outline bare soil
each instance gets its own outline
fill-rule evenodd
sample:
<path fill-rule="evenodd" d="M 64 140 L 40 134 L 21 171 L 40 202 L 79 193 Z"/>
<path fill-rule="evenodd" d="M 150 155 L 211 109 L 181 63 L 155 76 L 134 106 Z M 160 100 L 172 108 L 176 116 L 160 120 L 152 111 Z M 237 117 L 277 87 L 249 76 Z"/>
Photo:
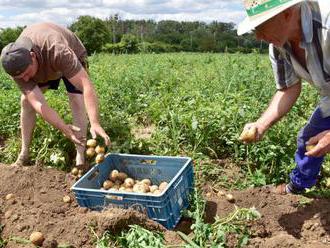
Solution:
<path fill-rule="evenodd" d="M 72 184 L 64 172 L 54 169 L 34 166 L 28 167 L 18 167 L 0 164 L 0 226 L 4 226 L 0 237 L 7 240 L 11 238 L 6 247 L 34 247 L 30 245 L 15 241 L 15 239 L 28 239 L 33 230 L 42 232 L 46 239 L 42 247 L 56 247 L 53 243 L 75 247 L 95 247 L 95 234 L 101 237 L 106 230 L 116 234 L 126 228 L 131 224 L 138 224 L 150 230 L 163 231 L 167 244 L 174 245 L 180 244 L 181 240 L 175 232 L 167 230 L 157 223 L 147 218 L 144 214 L 131 210 L 111 208 L 101 212 L 95 212 L 79 207 L 70 188 Z M 223 196 L 218 196 L 216 190 L 210 190 L 204 194 L 207 200 L 206 220 L 211 223 L 216 215 L 224 216 L 233 211 L 235 206 L 249 208 L 254 206 L 262 215 L 262 219 L 249 223 L 251 239 L 247 247 L 330 247 L 330 199 L 311 199 L 307 205 L 301 196 L 289 195 L 278 195 L 272 192 L 269 187 L 263 187 L 231 192 L 235 199 L 235 203 L 229 203 Z M 176 229 L 189 234 L 191 221 L 183 218 Z M 67 194 L 72 198 L 72 203 L 64 203 L 62 198 Z M 235 239 L 229 243 L 229 247 L 235 247 Z M 14 194 L 13 198 L 6 200 L 7 194 Z"/>

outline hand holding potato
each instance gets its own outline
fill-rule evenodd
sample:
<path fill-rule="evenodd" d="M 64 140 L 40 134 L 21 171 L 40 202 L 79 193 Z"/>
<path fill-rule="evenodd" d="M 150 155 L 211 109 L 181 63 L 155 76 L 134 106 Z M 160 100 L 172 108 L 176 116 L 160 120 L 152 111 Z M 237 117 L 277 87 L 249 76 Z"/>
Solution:
<path fill-rule="evenodd" d="M 111 143 L 110 138 L 106 133 L 103 128 L 99 125 L 93 124 L 95 125 L 91 125 L 90 132 L 94 140 L 95 138 L 96 140 L 97 135 L 100 135 L 104 140 L 106 146 L 110 147 Z"/>
<path fill-rule="evenodd" d="M 258 141 L 261 140 L 262 137 L 264 133 L 264 129 L 263 128 L 258 122 L 253 122 L 255 123 L 249 123 L 245 125 L 243 130 L 239 138 L 239 140 L 243 141 L 245 143 L 253 143 Z"/>
<path fill-rule="evenodd" d="M 311 137 L 306 144 L 306 151 L 305 155 L 308 156 L 317 157 L 321 157 L 325 155 L 330 152 L 330 130 L 326 130 L 320 133 L 315 136 Z"/>

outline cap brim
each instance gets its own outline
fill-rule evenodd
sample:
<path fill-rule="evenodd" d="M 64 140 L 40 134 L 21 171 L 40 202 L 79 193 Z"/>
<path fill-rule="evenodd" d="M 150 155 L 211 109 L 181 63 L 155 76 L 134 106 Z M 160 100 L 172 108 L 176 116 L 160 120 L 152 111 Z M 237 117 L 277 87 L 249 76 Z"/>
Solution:
<path fill-rule="evenodd" d="M 32 47 L 33 47 L 33 43 L 31 39 L 27 37 L 20 37 L 15 41 L 15 45 L 19 47 L 22 47 L 30 51 L 31 51 Z"/>
<path fill-rule="evenodd" d="M 240 35 L 244 34 L 252 30 L 261 24 L 275 16 L 280 13 L 286 9 L 291 7 L 297 3 L 305 1 L 306 0 L 294 0 L 290 2 L 289 2 L 278 7 L 273 9 L 267 13 L 263 13 L 252 17 L 247 17 L 238 25 L 237 34 Z"/>

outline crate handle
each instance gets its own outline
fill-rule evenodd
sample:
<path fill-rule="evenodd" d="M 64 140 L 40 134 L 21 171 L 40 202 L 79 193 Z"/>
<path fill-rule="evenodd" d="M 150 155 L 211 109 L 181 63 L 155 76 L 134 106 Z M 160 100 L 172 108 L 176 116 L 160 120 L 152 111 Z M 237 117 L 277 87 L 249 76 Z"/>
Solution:
<path fill-rule="evenodd" d="M 111 195 L 107 195 L 104 197 L 108 200 L 116 200 L 121 201 L 125 198 L 123 196 Z"/>
<path fill-rule="evenodd" d="M 153 166 L 157 164 L 157 161 L 156 160 L 148 159 L 141 159 L 140 162 L 140 164 L 147 165 L 153 165 Z"/>
<path fill-rule="evenodd" d="M 147 212 L 146 207 L 141 204 L 137 203 L 132 204 L 129 208 L 131 208 L 140 212 L 144 214 L 147 215 Z M 140 208 L 140 211 L 139 210 L 139 209 L 134 208 L 136 207 Z"/>
<path fill-rule="evenodd" d="M 181 182 L 183 178 L 183 177 L 182 175 L 176 184 L 175 183 L 174 189 L 176 189 Z"/>
<path fill-rule="evenodd" d="M 90 181 L 94 179 L 98 176 L 100 172 L 99 169 L 96 169 L 90 176 L 89 175 L 87 179 Z"/>

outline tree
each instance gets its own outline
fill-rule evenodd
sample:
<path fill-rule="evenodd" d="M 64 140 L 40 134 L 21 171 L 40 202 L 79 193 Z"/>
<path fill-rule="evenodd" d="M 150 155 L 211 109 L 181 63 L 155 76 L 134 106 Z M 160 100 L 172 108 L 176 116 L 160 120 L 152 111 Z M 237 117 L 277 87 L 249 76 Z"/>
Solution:
<path fill-rule="evenodd" d="M 0 49 L 1 51 L 3 47 L 10 43 L 15 41 L 19 36 L 24 28 L 22 27 L 19 27 L 15 28 L 9 28 L 1 29 L 0 34 Z"/>
<path fill-rule="evenodd" d="M 108 29 L 105 23 L 101 19 L 89 16 L 80 16 L 76 22 L 72 24 L 69 28 L 80 38 L 87 50 L 89 54 L 96 52 L 100 52 L 103 45 L 111 41 L 111 34 Z"/>

